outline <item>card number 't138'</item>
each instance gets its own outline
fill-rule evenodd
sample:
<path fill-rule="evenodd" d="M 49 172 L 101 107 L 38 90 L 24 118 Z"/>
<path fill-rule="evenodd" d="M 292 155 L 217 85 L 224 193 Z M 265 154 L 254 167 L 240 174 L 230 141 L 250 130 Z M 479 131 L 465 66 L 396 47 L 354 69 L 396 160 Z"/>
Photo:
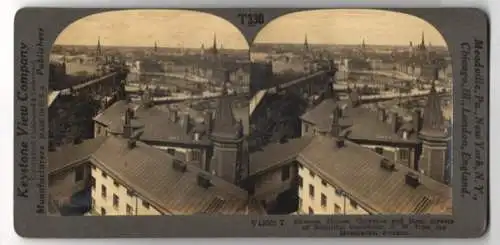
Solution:
<path fill-rule="evenodd" d="M 239 13 L 238 16 L 242 25 L 253 26 L 260 25 L 264 24 L 264 15 L 261 13 Z"/>

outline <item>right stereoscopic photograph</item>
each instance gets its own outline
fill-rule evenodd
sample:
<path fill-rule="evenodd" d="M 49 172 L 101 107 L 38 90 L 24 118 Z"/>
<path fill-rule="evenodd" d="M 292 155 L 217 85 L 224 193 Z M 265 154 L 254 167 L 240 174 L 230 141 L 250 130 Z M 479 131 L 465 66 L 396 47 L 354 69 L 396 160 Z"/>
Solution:
<path fill-rule="evenodd" d="M 379 10 L 316 10 L 293 13 L 279 17 L 261 29 L 250 48 L 251 61 L 248 148 L 250 161 L 249 176 L 255 184 L 252 189 L 253 196 L 272 214 L 337 214 L 341 215 L 398 214 L 452 214 L 452 173 L 451 150 L 452 104 L 452 71 L 450 55 L 444 38 L 435 27 L 426 21 L 414 16 L 396 12 Z"/>

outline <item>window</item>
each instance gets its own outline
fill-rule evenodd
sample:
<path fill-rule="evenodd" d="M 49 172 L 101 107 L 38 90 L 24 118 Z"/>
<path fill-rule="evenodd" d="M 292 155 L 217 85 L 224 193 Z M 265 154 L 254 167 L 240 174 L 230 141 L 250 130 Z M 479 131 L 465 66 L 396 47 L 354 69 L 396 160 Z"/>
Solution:
<path fill-rule="evenodd" d="M 316 177 L 315 176 L 315 174 L 310 170 L 309 169 L 309 173 L 312 178 Z"/>
<path fill-rule="evenodd" d="M 327 199 L 326 195 L 322 193 L 321 196 L 321 205 L 322 207 L 326 207 L 327 203 Z"/>
<path fill-rule="evenodd" d="M 334 204 L 334 213 L 336 214 L 340 214 L 341 212 L 341 208 L 338 204 Z"/>
<path fill-rule="evenodd" d="M 150 205 L 148 202 L 143 200 L 142 203 L 143 207 L 146 207 L 144 208 L 149 209 Z"/>
<path fill-rule="evenodd" d="M 101 187 L 101 194 L 102 198 L 106 199 L 107 197 L 107 190 L 105 186 L 103 184 Z"/>
<path fill-rule="evenodd" d="M 94 177 L 92 175 L 90 178 L 90 182 L 91 188 L 95 190 L 96 185 L 96 181 Z"/>
<path fill-rule="evenodd" d="M 83 180 L 84 178 L 84 166 L 82 165 L 78 167 L 75 170 L 75 182 L 78 182 Z"/>
<path fill-rule="evenodd" d="M 303 180 L 301 176 L 297 176 L 298 185 L 301 189 L 303 186 Z"/>
<path fill-rule="evenodd" d="M 327 186 L 327 182 L 324 180 L 321 181 L 321 182 L 323 186 Z"/>
<path fill-rule="evenodd" d="M 281 180 L 284 181 L 288 180 L 290 177 L 290 166 L 286 166 L 282 168 L 281 176 Z"/>
<path fill-rule="evenodd" d="M 375 150 L 375 152 L 381 155 L 383 155 L 384 150 L 382 150 L 384 149 L 380 147 L 376 147 Z"/>
<path fill-rule="evenodd" d="M 103 173 L 101 174 L 103 178 L 107 178 L 107 174 L 105 172 L 101 172 Z"/>
<path fill-rule="evenodd" d="M 127 189 L 127 194 L 129 197 L 133 197 L 134 194 L 133 191 Z"/>
<path fill-rule="evenodd" d="M 309 206 L 309 210 L 308 210 L 310 215 L 314 214 L 314 212 L 312 208 L 310 207 Z"/>
<path fill-rule="evenodd" d="M 314 198 L 314 193 L 315 195 L 314 191 L 315 193 L 314 186 L 310 184 L 309 187 L 309 194 L 312 199 Z"/>
<path fill-rule="evenodd" d="M 357 209 L 358 205 L 356 201 L 352 200 L 350 200 L 350 204 L 353 209 Z"/>
<path fill-rule="evenodd" d="M 117 181 L 113 180 L 113 183 L 115 187 L 119 187 L 119 183 Z"/>
<path fill-rule="evenodd" d="M 201 151 L 197 150 L 193 150 L 192 155 L 192 160 L 197 161 L 201 161 L 202 157 Z"/>
<path fill-rule="evenodd" d="M 115 194 L 113 194 L 113 204 L 114 208 L 118 208 L 119 204 L 119 197 Z"/>
<path fill-rule="evenodd" d="M 342 190 L 338 188 L 335 188 L 335 194 L 338 196 L 342 196 Z"/>
<path fill-rule="evenodd" d="M 127 215 L 133 215 L 133 210 L 132 206 L 131 206 L 127 204 L 126 207 L 126 211 Z"/>
<path fill-rule="evenodd" d="M 101 215 L 104 216 L 106 215 L 106 209 L 105 208 L 101 208 Z"/>
<path fill-rule="evenodd" d="M 409 157 L 409 155 L 408 150 L 404 149 L 400 149 L 399 152 L 399 154 L 400 160 L 407 161 Z"/>

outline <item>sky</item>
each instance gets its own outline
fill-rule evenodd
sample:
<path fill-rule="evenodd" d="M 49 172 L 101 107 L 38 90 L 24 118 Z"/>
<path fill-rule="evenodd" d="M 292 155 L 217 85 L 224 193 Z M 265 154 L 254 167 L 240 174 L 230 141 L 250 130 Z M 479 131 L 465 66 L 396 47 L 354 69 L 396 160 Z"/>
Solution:
<path fill-rule="evenodd" d="M 212 47 L 214 34 L 216 34 L 219 46 L 223 44 L 224 48 L 233 49 L 248 49 L 248 45 L 245 39 L 238 29 L 229 22 L 219 17 L 209 14 L 185 10 L 122 10 L 91 15 L 76 21 L 61 32 L 55 43 L 70 45 L 96 45 L 99 37 L 103 46 L 135 46 L 152 47 L 156 40 L 158 47 L 173 47 L 200 48 L 202 43 L 206 47 Z M 418 17 L 389 11 L 377 10 L 339 10 L 320 10 L 306 11 L 284 15 L 273 20 L 261 29 L 254 41 L 258 43 L 304 43 L 304 38 L 307 34 L 309 44 L 360 44 L 364 38 L 367 45 L 373 44 L 380 45 L 409 45 L 410 40 L 415 44 L 420 43 L 422 32 L 424 32 L 426 44 L 430 42 L 436 46 L 446 46 L 445 42 L 440 33 L 431 25 Z"/>
<path fill-rule="evenodd" d="M 328 44 L 361 44 L 364 38 L 367 45 L 409 45 L 410 40 L 415 45 L 421 42 L 422 31 L 424 33 L 426 45 L 430 42 L 434 46 L 446 46 L 444 39 L 437 29 L 423 19 L 409 15 L 395 12 L 380 10 L 365 10 L 361 9 L 357 10 L 342 10 L 320 10 L 306 11 L 285 15 L 271 21 L 259 32 L 255 39 L 255 43 L 303 43 L 306 35 L 309 43 Z"/>
<path fill-rule="evenodd" d="M 96 14 L 88 16 L 74 22 L 63 30 L 56 40 L 55 44 L 64 45 L 96 45 L 99 37 L 103 46 L 136 46 L 153 47 L 156 40 L 159 47 L 173 47 L 200 48 L 203 43 L 206 48 L 213 46 L 214 33 L 216 34 L 218 45 L 222 44 L 224 48 L 233 49 L 248 49 L 248 43 L 238 29 L 229 22 L 219 17 L 209 14 L 199 12 L 183 10 L 122 10 Z"/>

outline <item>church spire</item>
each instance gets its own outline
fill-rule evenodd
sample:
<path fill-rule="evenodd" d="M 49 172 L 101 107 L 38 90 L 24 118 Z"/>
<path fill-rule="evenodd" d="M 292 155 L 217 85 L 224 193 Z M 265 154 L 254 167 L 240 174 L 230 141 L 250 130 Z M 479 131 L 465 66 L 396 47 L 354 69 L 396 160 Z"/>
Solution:
<path fill-rule="evenodd" d="M 96 56 L 101 56 L 102 54 L 100 39 L 100 37 L 99 35 L 96 49 Z"/>
<path fill-rule="evenodd" d="M 366 47 L 365 40 L 363 37 L 362 44 L 362 49 L 364 50 Z"/>
<path fill-rule="evenodd" d="M 307 33 L 305 35 L 304 44 L 304 48 L 307 52 L 309 50 L 309 46 L 308 42 Z"/>
<path fill-rule="evenodd" d="M 157 52 L 157 41 L 155 41 L 154 44 L 154 52 Z"/>
<path fill-rule="evenodd" d="M 215 55 L 217 52 L 217 42 L 216 33 L 214 33 L 213 40 L 213 46 L 212 48 Z"/>
<path fill-rule="evenodd" d="M 424 33 L 422 30 L 421 39 L 421 44 L 420 45 L 422 49 L 425 48 L 425 40 Z"/>
<path fill-rule="evenodd" d="M 425 106 L 424 110 L 423 127 L 423 131 L 441 131 L 444 124 L 444 119 L 441 107 L 441 100 L 439 95 L 436 90 L 434 81 L 433 83 L 427 100 L 426 108 Z"/>

